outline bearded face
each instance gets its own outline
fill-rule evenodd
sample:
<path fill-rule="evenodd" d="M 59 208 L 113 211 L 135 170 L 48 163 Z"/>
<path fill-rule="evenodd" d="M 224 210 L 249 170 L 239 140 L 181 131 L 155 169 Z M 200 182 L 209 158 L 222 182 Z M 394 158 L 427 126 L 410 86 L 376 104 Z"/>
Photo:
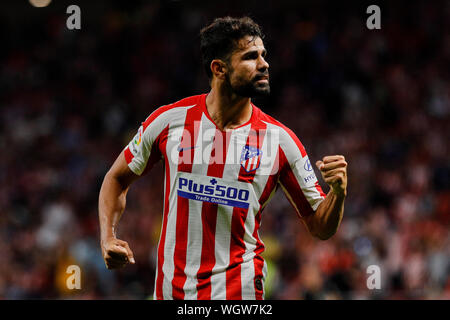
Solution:
<path fill-rule="evenodd" d="M 225 75 L 225 84 L 231 92 L 243 97 L 247 97 L 264 96 L 270 94 L 269 73 L 268 71 L 269 65 L 265 60 L 266 52 L 262 41 L 259 37 L 255 38 L 249 37 L 245 37 L 239 41 L 238 49 L 231 56 L 230 60 L 227 64 L 228 69 Z"/>
<path fill-rule="evenodd" d="M 227 85 L 231 90 L 235 94 L 243 97 L 247 97 L 266 96 L 270 94 L 270 88 L 268 71 L 259 73 L 251 78 L 234 73 L 226 74 L 226 81 Z"/>

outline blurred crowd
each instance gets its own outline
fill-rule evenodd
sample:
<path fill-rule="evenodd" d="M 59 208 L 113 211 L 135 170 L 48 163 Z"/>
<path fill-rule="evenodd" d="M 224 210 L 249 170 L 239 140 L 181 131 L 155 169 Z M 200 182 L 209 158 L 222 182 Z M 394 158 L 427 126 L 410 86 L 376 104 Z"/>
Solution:
<path fill-rule="evenodd" d="M 260 234 L 266 246 L 265 256 L 269 269 L 266 285 L 266 299 L 450 299 L 450 97 L 450 5 L 446 1 L 381 3 L 381 30 L 367 30 L 365 7 L 354 2 L 328 4 L 324 2 L 264 1 L 205 3 L 192 1 L 80 2 L 83 29 L 71 32 L 65 25 L 67 16 L 62 4 L 53 3 L 47 8 L 31 8 L 27 2 L 11 5 L 11 10 L 0 21 L 0 36 L 3 48 L 0 54 L 0 288 L 0 299 L 150 299 L 153 292 L 157 245 L 161 223 L 163 192 L 162 163 L 134 184 L 128 193 L 126 210 L 119 225 L 118 237 L 129 242 L 137 263 L 118 271 L 107 271 L 100 252 L 97 203 L 99 191 L 104 175 L 145 118 L 158 107 L 188 96 L 208 92 L 209 84 L 201 66 L 198 34 L 200 29 L 219 15 L 251 15 L 263 28 L 270 67 L 272 95 L 254 100 L 256 105 L 288 126 L 298 135 L 313 162 L 328 154 L 343 154 L 348 162 L 348 194 L 343 222 L 335 236 L 325 242 L 311 237 L 280 190 L 263 213 Z M 68 290 L 66 284 L 68 265 L 81 266 L 81 290 Z M 367 289 L 368 269 L 372 264 L 378 266 L 381 274 L 380 289 Z M 330 188 L 319 178 L 325 193 Z"/>

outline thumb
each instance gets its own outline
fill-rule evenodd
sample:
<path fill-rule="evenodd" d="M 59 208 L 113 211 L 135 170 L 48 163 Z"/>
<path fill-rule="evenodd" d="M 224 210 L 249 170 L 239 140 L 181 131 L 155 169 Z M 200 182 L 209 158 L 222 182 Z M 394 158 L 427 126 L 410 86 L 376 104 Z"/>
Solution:
<path fill-rule="evenodd" d="M 126 251 L 128 259 L 129 262 L 133 264 L 135 263 L 134 257 L 133 253 L 128 244 L 129 243 L 124 242 L 123 245 L 123 246 Z"/>
<path fill-rule="evenodd" d="M 135 264 L 135 260 L 132 252 L 130 252 L 129 256 L 128 254 L 128 258 L 130 262 L 130 263 Z"/>
<path fill-rule="evenodd" d="M 316 160 L 316 165 L 319 170 L 321 170 L 324 165 L 323 161 L 319 160 L 317 162 Z"/>

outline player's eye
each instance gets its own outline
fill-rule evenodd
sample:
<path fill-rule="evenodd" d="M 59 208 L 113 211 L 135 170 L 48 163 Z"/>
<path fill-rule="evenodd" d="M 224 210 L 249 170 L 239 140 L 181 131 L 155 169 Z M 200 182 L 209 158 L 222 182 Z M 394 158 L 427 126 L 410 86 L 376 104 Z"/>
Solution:
<path fill-rule="evenodd" d="M 246 60 L 250 60 L 257 59 L 258 57 L 258 53 L 253 51 L 253 52 L 248 53 L 244 55 L 243 59 Z"/>

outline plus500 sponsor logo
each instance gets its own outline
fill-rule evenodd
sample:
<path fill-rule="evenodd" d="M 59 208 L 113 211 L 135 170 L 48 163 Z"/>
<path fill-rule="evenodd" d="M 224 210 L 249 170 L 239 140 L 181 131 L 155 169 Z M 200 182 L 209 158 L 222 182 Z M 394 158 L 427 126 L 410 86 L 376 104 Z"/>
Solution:
<path fill-rule="evenodd" d="M 211 179 L 209 185 L 205 185 L 200 183 L 195 182 L 190 179 L 179 177 L 179 185 L 178 189 L 181 191 L 194 192 L 192 193 L 201 194 L 207 196 L 220 197 L 234 200 L 245 201 L 249 200 L 249 191 L 245 189 L 239 189 L 234 187 L 230 187 L 223 185 L 219 185 L 216 179 Z"/>

